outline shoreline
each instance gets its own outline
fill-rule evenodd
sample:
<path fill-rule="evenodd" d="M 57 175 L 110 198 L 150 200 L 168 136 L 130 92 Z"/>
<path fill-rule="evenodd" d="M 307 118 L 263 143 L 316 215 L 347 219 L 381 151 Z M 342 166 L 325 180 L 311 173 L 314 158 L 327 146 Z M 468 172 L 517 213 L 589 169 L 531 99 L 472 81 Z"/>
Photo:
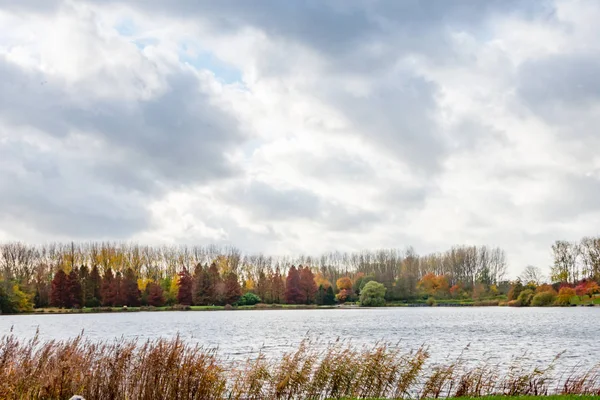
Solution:
<path fill-rule="evenodd" d="M 309 305 L 271 304 L 258 306 L 240 306 L 236 307 L 220 306 L 173 306 L 153 307 L 149 306 L 135 307 L 100 307 L 76 309 L 45 308 L 41 309 L 35 309 L 31 312 L 25 312 L 9 314 L 4 314 L 0 313 L 0 317 L 4 315 L 52 315 L 75 314 L 103 314 L 135 312 L 162 312 L 185 311 L 191 312 L 198 311 L 242 311 L 273 310 L 345 310 L 368 309 L 401 308 L 462 307 L 474 307 L 478 308 L 501 307 L 508 307 L 498 305 L 467 303 L 439 303 L 432 306 L 425 303 L 405 303 L 393 304 L 394 303 L 379 307 L 361 307 L 357 305 Z M 535 307 L 510 307 L 513 308 L 537 308 L 600 307 L 600 304 L 581 304 L 583 305 Z"/>

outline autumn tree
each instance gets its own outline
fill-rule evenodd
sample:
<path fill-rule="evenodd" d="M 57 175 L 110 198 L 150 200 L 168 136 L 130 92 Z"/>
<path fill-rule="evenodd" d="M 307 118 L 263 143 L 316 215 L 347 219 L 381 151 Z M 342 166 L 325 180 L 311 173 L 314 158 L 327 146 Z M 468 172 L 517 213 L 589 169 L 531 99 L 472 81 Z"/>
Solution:
<path fill-rule="evenodd" d="M 123 300 L 123 304 L 128 306 L 135 307 L 139 306 L 140 304 L 141 293 L 139 289 L 135 273 L 132 268 L 127 268 L 121 282 L 121 295 Z"/>
<path fill-rule="evenodd" d="M 50 297 L 50 304 L 55 307 L 67 307 L 69 302 L 68 281 L 67 275 L 65 273 L 61 268 L 55 274 L 52 281 Z"/>
<path fill-rule="evenodd" d="M 192 292 L 192 296 L 193 304 L 198 305 L 205 305 L 209 304 L 211 291 L 209 274 L 207 268 L 202 267 L 202 264 L 198 263 L 194 270 Z"/>
<path fill-rule="evenodd" d="M 82 288 L 81 283 L 79 279 L 79 275 L 76 268 L 73 268 L 67 277 L 68 300 L 66 306 L 69 308 L 81 308 L 83 304 Z"/>
<path fill-rule="evenodd" d="M 177 303 L 184 305 L 193 305 L 193 298 L 192 293 L 193 283 L 192 278 L 188 271 L 184 268 L 178 275 L 178 286 Z"/>
<path fill-rule="evenodd" d="M 338 289 L 338 293 L 336 297 L 339 302 L 343 303 L 347 301 L 351 301 L 353 299 L 354 293 L 352 289 L 353 283 L 352 285 L 352 280 L 348 277 L 343 277 L 336 280 L 336 285 Z"/>
<path fill-rule="evenodd" d="M 149 283 L 146 287 L 147 294 L 147 299 L 148 305 L 156 307 L 160 307 L 164 305 L 165 301 L 162 287 L 158 283 L 153 281 Z"/>
<path fill-rule="evenodd" d="M 224 289 L 224 285 L 221 278 L 217 264 L 213 262 L 210 266 L 208 270 L 208 284 L 209 290 L 208 297 L 211 304 L 221 304 L 223 301 Z"/>
<path fill-rule="evenodd" d="M 285 298 L 285 283 L 282 274 L 281 274 L 279 266 L 277 266 L 275 272 L 271 277 L 270 282 L 270 287 L 271 301 L 276 304 L 282 303 Z"/>
<path fill-rule="evenodd" d="M 301 290 L 300 283 L 301 280 L 299 271 L 292 265 L 288 272 L 287 279 L 286 277 L 285 297 L 286 303 L 291 304 L 301 304 L 304 298 Z"/>
<path fill-rule="evenodd" d="M 300 280 L 299 287 L 301 295 L 301 299 L 303 303 L 308 304 L 313 303 L 315 299 L 315 295 L 317 291 L 317 288 L 312 271 L 308 267 L 304 267 L 299 269 Z"/>
<path fill-rule="evenodd" d="M 101 282 L 101 304 L 104 306 L 113 306 L 117 303 L 116 294 L 114 280 L 115 280 L 112 269 L 110 267 L 105 270 L 104 275 Z"/>
<path fill-rule="evenodd" d="M 446 297 L 449 293 L 450 286 L 446 276 L 442 275 L 437 275 L 430 273 L 424 276 L 417 284 L 418 289 L 430 296 L 437 297 Z"/>
<path fill-rule="evenodd" d="M 225 284 L 225 296 L 224 300 L 225 304 L 233 304 L 242 296 L 241 287 L 239 283 L 237 274 L 232 271 L 226 275 L 224 282 Z"/>

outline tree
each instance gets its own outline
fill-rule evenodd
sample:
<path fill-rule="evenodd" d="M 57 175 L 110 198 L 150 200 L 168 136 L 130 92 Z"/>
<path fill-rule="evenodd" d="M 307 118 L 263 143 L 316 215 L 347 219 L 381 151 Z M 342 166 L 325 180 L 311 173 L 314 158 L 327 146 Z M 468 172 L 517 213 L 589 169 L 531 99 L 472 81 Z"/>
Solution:
<path fill-rule="evenodd" d="M 339 291 L 336 297 L 339 302 L 342 303 L 352 300 L 354 293 L 352 289 L 352 280 L 348 277 L 343 277 L 336 280 L 336 285 Z"/>
<path fill-rule="evenodd" d="M 332 286 L 328 286 L 330 287 L 327 287 L 324 300 L 324 305 L 331 305 L 335 304 L 335 294 L 334 294 Z"/>
<path fill-rule="evenodd" d="M 300 281 L 299 286 L 302 297 L 302 302 L 306 304 L 310 304 L 314 302 L 316 291 L 317 293 L 317 288 L 312 271 L 308 267 L 304 267 L 299 269 L 300 277 Z"/>
<path fill-rule="evenodd" d="M 360 300 L 360 306 L 370 307 L 385 306 L 385 295 L 386 289 L 384 285 L 375 281 L 370 281 L 365 285 L 361 291 Z"/>
<path fill-rule="evenodd" d="M 222 284 L 222 280 L 217 265 L 213 262 L 210 266 L 208 270 L 208 279 L 209 292 L 208 294 L 210 304 L 222 304 L 224 288 Z"/>
<path fill-rule="evenodd" d="M 128 268 L 125 272 L 121 284 L 121 291 L 124 305 L 135 307 L 139 306 L 140 304 L 141 293 L 138 285 L 135 273 L 132 268 Z"/>
<path fill-rule="evenodd" d="M 111 290 L 114 295 L 114 301 L 113 305 L 117 307 L 122 307 L 125 303 L 125 301 L 122 290 L 122 280 L 123 280 L 121 272 L 117 271 L 113 280 L 111 284 Z"/>
<path fill-rule="evenodd" d="M 291 304 L 301 304 L 304 298 L 301 291 L 300 284 L 300 275 L 296 267 L 292 265 L 288 272 L 288 275 L 286 279 L 285 296 L 286 303 Z"/>
<path fill-rule="evenodd" d="M 579 280 L 579 271 L 577 267 L 577 259 L 580 253 L 579 245 L 565 241 L 557 241 L 552 245 L 552 249 L 554 258 L 554 263 L 551 276 L 552 281 L 557 282 L 566 282 L 573 283 Z"/>
<path fill-rule="evenodd" d="M 439 297 L 437 298 L 445 297 L 450 294 L 449 289 L 449 283 L 445 275 L 436 275 L 432 273 L 428 273 L 417 283 L 417 288 L 426 294 L 432 297 Z"/>
<path fill-rule="evenodd" d="M 285 298 L 285 284 L 282 276 L 280 270 L 279 266 L 277 266 L 274 274 L 272 275 L 271 280 L 270 289 L 271 287 L 271 301 L 276 304 L 281 303 Z"/>
<path fill-rule="evenodd" d="M 69 301 L 68 285 L 67 280 L 67 276 L 63 270 L 59 269 L 55 274 L 52 281 L 50 297 L 50 304 L 55 307 L 66 307 Z"/>
<path fill-rule="evenodd" d="M 184 305 L 193 305 L 193 300 L 192 291 L 193 283 L 192 278 L 185 267 L 179 274 L 178 282 L 178 286 L 177 303 Z"/>
<path fill-rule="evenodd" d="M 208 271 L 200 263 L 195 267 L 193 279 L 192 296 L 193 300 L 193 304 L 198 305 L 208 305 L 210 300 L 210 280 Z"/>
<path fill-rule="evenodd" d="M 101 282 L 101 304 L 104 306 L 114 306 L 117 301 L 116 296 L 114 281 L 115 279 L 111 268 L 110 267 L 105 270 L 105 272 Z"/>
<path fill-rule="evenodd" d="M 147 293 L 148 291 L 147 301 L 150 306 L 159 307 L 164 306 L 165 300 L 163 294 L 163 290 L 161 286 L 156 282 L 150 282 L 146 287 Z"/>
<path fill-rule="evenodd" d="M 525 283 L 525 284 L 532 283 L 536 286 L 540 285 L 543 281 L 544 277 L 542 271 L 539 267 L 528 265 L 523 271 L 519 277 L 521 281 Z"/>
<path fill-rule="evenodd" d="M 261 301 L 260 297 L 255 294 L 251 292 L 247 292 L 239 298 L 238 302 L 237 300 L 238 305 L 242 306 L 247 305 L 254 305 L 260 303 Z"/>
<path fill-rule="evenodd" d="M 573 288 L 566 286 L 564 286 L 560 288 L 556 301 L 556 305 L 570 305 L 571 301 L 572 298 L 576 296 L 576 292 Z"/>
<path fill-rule="evenodd" d="M 96 307 L 101 304 L 102 295 L 101 294 L 101 285 L 102 281 L 99 272 L 98 268 L 95 264 L 91 270 L 87 283 L 86 295 L 88 297 L 85 301 L 85 307 Z"/>
<path fill-rule="evenodd" d="M 78 273 L 76 268 L 73 268 L 69 274 L 67 278 L 67 282 L 68 298 L 67 303 L 65 306 L 69 308 L 81 308 L 83 304 L 82 288 Z"/>
<path fill-rule="evenodd" d="M 225 304 L 232 304 L 236 303 L 241 296 L 241 287 L 237 275 L 232 271 L 227 274 L 224 282 L 225 284 L 225 294 L 224 298 Z"/>

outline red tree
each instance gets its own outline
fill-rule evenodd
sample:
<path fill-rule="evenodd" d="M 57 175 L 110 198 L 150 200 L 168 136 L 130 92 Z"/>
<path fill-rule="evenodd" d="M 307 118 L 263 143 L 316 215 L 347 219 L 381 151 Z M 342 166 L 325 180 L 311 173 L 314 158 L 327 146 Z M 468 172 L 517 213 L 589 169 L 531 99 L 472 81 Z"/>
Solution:
<path fill-rule="evenodd" d="M 226 304 L 232 304 L 236 302 L 241 296 L 241 287 L 239 283 L 237 275 L 233 272 L 230 272 L 225 279 L 225 300 L 224 298 Z"/>
<path fill-rule="evenodd" d="M 67 276 L 63 270 L 59 269 L 56 273 L 52 281 L 50 297 L 50 305 L 57 307 L 66 307 L 68 303 L 68 295 Z"/>
<path fill-rule="evenodd" d="M 179 273 L 178 285 L 179 287 L 177 298 L 178 303 L 184 305 L 192 305 L 193 301 L 192 290 L 193 286 L 193 282 L 192 278 L 187 269 L 185 269 Z"/>
<path fill-rule="evenodd" d="M 160 307 L 164 305 L 165 299 L 164 301 L 163 291 L 162 287 L 156 282 L 151 282 L 147 285 L 146 289 L 148 293 L 147 301 L 150 306 Z"/>
<path fill-rule="evenodd" d="M 292 266 L 288 272 L 288 275 L 286 279 L 285 297 L 286 303 L 291 304 L 301 304 L 303 300 L 302 293 L 300 287 L 300 275 L 298 271 L 295 266 Z"/>
<path fill-rule="evenodd" d="M 302 297 L 302 301 L 306 304 L 310 304 L 314 302 L 316 293 L 318 289 L 314 279 L 314 275 L 308 266 L 300 269 L 300 289 Z"/>
<path fill-rule="evenodd" d="M 121 295 L 123 300 L 123 304 L 128 306 L 135 307 L 140 306 L 140 300 L 141 294 L 137 284 L 137 280 L 134 271 L 129 267 L 125 272 L 125 274 L 121 282 Z"/>
<path fill-rule="evenodd" d="M 78 308 L 82 307 L 83 303 L 82 288 L 78 273 L 74 267 L 69 274 L 67 278 L 68 301 L 67 302 L 66 307 L 71 308 Z"/>
<path fill-rule="evenodd" d="M 101 282 L 101 288 L 102 306 L 114 306 L 117 301 L 116 298 L 115 286 L 114 283 L 115 279 L 111 268 L 108 268 L 105 272 Z"/>

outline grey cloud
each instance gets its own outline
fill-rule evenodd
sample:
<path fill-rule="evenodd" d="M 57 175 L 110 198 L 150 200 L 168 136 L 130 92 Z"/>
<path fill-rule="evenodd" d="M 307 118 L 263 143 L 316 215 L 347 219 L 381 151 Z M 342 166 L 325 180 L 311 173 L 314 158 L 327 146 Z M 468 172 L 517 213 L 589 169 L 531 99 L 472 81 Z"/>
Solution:
<path fill-rule="evenodd" d="M 210 94 L 202 92 L 196 78 L 189 72 L 182 71 L 167 78 L 168 90 L 159 97 L 146 101 L 130 102 L 118 99 L 92 100 L 91 104 L 80 105 L 74 102 L 61 88 L 59 83 L 47 82 L 41 74 L 29 75 L 0 59 L 0 73 L 4 78 L 0 84 L 0 115 L 15 124 L 33 126 L 58 138 L 66 137 L 74 131 L 82 132 L 104 142 L 107 147 L 116 150 L 107 156 L 110 164 L 100 158 L 95 173 L 112 181 L 116 186 L 131 187 L 145 191 L 162 188 L 156 182 L 173 185 L 203 182 L 234 175 L 240 172 L 226 159 L 225 153 L 228 149 L 243 142 L 245 135 L 239 130 L 235 118 L 211 104 Z"/>
<path fill-rule="evenodd" d="M 600 82 L 597 77 L 600 66 L 600 57 L 596 54 L 573 54 L 567 55 L 561 54 L 525 63 L 519 68 L 518 83 L 518 92 L 529 108 L 543 117 L 553 121 L 560 117 L 564 108 L 577 108 L 586 107 L 600 100 Z"/>
<path fill-rule="evenodd" d="M 0 145 L 0 177 L 0 221 L 11 227 L 27 226 L 51 237 L 55 235 L 77 238 L 99 238 L 124 239 L 135 233 L 148 227 L 148 217 L 146 209 L 139 206 L 143 199 L 130 193 L 113 192 L 109 187 L 98 184 L 82 171 L 76 160 L 61 152 L 45 152 L 34 146 L 21 143 L 5 142 Z"/>

